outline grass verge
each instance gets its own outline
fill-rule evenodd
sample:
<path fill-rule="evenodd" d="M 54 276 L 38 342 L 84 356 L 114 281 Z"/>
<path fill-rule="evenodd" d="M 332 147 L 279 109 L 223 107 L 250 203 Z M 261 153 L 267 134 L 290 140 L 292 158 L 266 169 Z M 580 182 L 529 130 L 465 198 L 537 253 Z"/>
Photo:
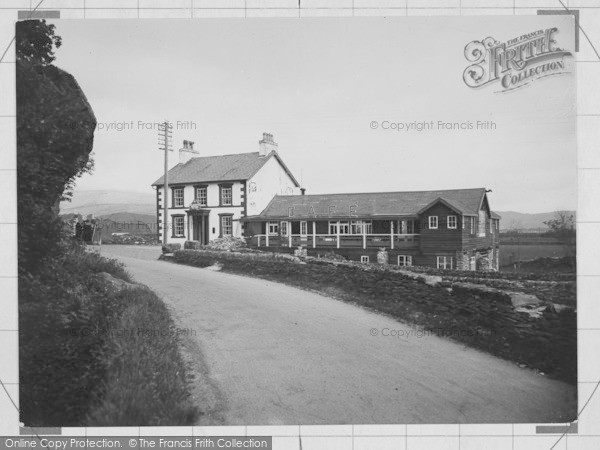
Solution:
<path fill-rule="evenodd" d="M 139 286 L 123 289 L 112 289 L 100 274 L 104 272 L 122 280 L 131 281 L 120 263 L 86 251 L 80 246 L 64 241 L 60 253 L 44 262 L 43 268 L 35 273 L 20 272 L 19 277 L 19 328 L 21 421 L 29 426 L 156 425 L 191 425 L 199 411 L 190 403 L 184 362 L 179 354 L 177 333 L 163 331 L 174 329 L 173 322 L 163 302 L 149 289 Z M 150 327 L 163 333 L 137 333 Z"/>

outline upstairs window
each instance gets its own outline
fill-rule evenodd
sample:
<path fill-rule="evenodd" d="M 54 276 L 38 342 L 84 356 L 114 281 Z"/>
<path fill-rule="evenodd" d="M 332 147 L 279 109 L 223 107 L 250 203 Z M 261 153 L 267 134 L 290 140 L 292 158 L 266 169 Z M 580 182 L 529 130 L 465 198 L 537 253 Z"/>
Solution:
<path fill-rule="evenodd" d="M 231 206 L 232 204 L 232 186 L 230 185 L 224 186 L 226 185 L 222 185 L 221 187 L 220 185 L 220 194 L 221 206 Z"/>
<path fill-rule="evenodd" d="M 428 221 L 429 229 L 438 229 L 438 216 L 429 216 Z"/>
<path fill-rule="evenodd" d="M 347 221 L 340 221 L 339 224 L 339 234 L 349 234 L 350 232 L 350 223 Z M 334 221 L 329 221 L 329 234 L 333 235 L 337 235 L 338 233 L 338 222 Z"/>
<path fill-rule="evenodd" d="M 182 187 L 176 187 L 178 188 L 173 188 L 172 193 L 173 191 L 173 207 L 184 207 L 184 188 Z"/>
<path fill-rule="evenodd" d="M 307 236 L 307 221 L 301 221 L 300 224 L 300 232 L 301 236 Z"/>
<path fill-rule="evenodd" d="M 199 186 L 201 187 L 196 187 L 195 194 L 195 201 L 201 206 L 207 206 L 207 187 L 205 186 Z"/>
<path fill-rule="evenodd" d="M 279 223 L 277 222 L 268 222 L 267 229 L 267 233 L 270 235 L 278 235 L 279 231 Z"/>
<path fill-rule="evenodd" d="M 372 234 L 372 221 L 354 220 L 351 223 L 350 230 L 351 234 L 363 234 L 363 230 L 365 234 Z"/>
<path fill-rule="evenodd" d="M 415 222 L 412 218 L 407 220 L 399 220 L 398 223 L 397 228 L 398 234 L 414 234 L 415 232 Z"/>
<path fill-rule="evenodd" d="M 447 228 L 450 229 L 457 229 L 457 216 L 453 215 L 451 216 L 447 216 Z"/>
<path fill-rule="evenodd" d="M 288 236 L 289 230 L 287 221 L 282 221 L 280 225 L 281 235 L 284 236 Z"/>

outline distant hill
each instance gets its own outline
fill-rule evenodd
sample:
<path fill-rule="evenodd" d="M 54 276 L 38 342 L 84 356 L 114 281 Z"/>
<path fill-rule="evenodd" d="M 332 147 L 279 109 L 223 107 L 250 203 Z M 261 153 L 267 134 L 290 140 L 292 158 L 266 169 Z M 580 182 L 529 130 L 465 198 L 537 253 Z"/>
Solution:
<path fill-rule="evenodd" d="M 75 191 L 71 202 L 62 202 L 60 205 L 60 214 L 69 214 L 78 213 L 83 215 L 92 214 L 96 216 L 106 216 L 117 213 L 129 213 L 155 216 L 156 212 L 156 199 L 155 194 L 150 188 L 147 193 L 143 193 L 114 190 L 85 190 Z"/>
<path fill-rule="evenodd" d="M 156 224 L 156 199 L 154 191 L 149 189 L 147 193 L 113 190 L 86 190 L 76 191 L 71 202 L 62 202 L 60 206 L 60 214 L 67 214 L 78 213 L 84 215 L 91 214 L 118 222 L 134 223 L 139 221 L 150 224 Z M 512 211 L 494 211 L 501 216 L 500 229 L 504 230 L 517 228 L 523 230 L 547 230 L 543 222 L 554 218 L 555 212 L 537 213 L 524 213 Z"/>
<path fill-rule="evenodd" d="M 505 231 L 510 229 L 531 230 L 547 230 L 547 226 L 543 222 L 555 218 L 555 212 L 539 213 L 523 213 L 512 211 L 494 211 L 501 216 L 500 225 L 500 230 Z M 575 215 L 575 211 L 568 211 L 574 215 Z"/>
<path fill-rule="evenodd" d="M 111 214 L 98 216 L 100 218 L 105 221 L 109 221 L 123 223 L 142 223 L 147 224 L 156 225 L 156 214 L 143 214 L 127 212 L 120 212 Z"/>

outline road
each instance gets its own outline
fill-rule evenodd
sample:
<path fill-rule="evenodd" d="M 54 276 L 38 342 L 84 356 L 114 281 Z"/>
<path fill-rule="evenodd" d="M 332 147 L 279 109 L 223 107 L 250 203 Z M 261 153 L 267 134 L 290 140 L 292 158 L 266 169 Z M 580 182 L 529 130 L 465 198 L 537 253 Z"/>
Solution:
<path fill-rule="evenodd" d="M 576 408 L 576 387 L 546 377 L 490 355 L 435 336 L 406 336 L 412 328 L 391 318 L 324 296 L 277 283 L 155 260 L 161 251 L 158 247 L 103 246 L 102 254 L 120 259 L 137 282 L 148 285 L 166 301 L 180 327 L 193 330 L 184 343 L 186 353 L 197 376 L 195 398 L 205 413 L 200 424 L 235 425 L 378 423 L 472 423 L 565 422 Z M 390 336 L 393 329 L 406 334 L 400 338 Z"/>

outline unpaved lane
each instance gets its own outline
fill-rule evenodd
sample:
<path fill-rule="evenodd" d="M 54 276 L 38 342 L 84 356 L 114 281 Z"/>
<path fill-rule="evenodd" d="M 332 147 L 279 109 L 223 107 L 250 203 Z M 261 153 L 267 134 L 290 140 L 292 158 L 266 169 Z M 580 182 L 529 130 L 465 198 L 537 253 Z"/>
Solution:
<path fill-rule="evenodd" d="M 158 261 L 159 248 L 133 248 L 104 246 L 102 253 L 122 260 L 136 280 L 151 287 L 173 307 L 183 327 L 196 330 L 196 340 L 203 354 L 212 382 L 220 391 L 222 415 L 215 422 L 226 424 L 423 423 L 564 422 L 575 408 L 575 388 L 478 351 L 435 336 L 412 337 L 399 339 L 382 336 L 382 330 L 410 330 L 407 326 L 387 317 L 332 299 L 277 283 Z M 371 328 L 378 330 L 378 336 L 372 336 Z"/>

